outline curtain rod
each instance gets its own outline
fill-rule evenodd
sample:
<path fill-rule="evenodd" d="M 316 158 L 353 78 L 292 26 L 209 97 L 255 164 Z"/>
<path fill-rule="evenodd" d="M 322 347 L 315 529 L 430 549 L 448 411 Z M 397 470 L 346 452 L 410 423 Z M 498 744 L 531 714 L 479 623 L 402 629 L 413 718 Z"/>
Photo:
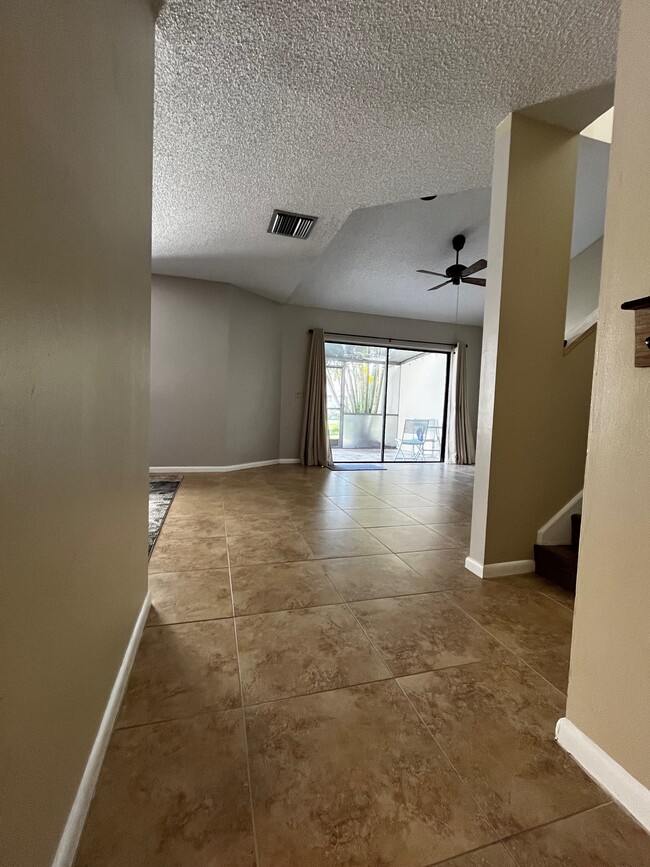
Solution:
<path fill-rule="evenodd" d="M 421 341 L 408 339 L 379 337 L 338 332 L 330 332 L 324 331 L 324 334 L 330 334 L 335 336 L 374 340 L 380 340 L 389 343 L 395 342 L 400 343 L 406 343 L 443 346 L 455 347 L 457 343 L 449 343 L 438 341 Z M 309 329 L 307 333 L 312 334 L 314 329 Z M 468 348 L 468 344 L 464 345 Z"/>

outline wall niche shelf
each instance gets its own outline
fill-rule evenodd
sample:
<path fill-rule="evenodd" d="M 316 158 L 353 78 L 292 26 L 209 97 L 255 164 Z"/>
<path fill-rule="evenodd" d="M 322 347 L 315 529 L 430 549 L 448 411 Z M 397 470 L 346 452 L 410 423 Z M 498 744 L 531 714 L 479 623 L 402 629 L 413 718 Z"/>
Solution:
<path fill-rule="evenodd" d="M 650 367 L 650 296 L 636 299 L 625 302 L 620 306 L 624 310 L 633 310 L 635 314 L 635 340 L 634 347 L 635 367 L 639 368 Z"/>

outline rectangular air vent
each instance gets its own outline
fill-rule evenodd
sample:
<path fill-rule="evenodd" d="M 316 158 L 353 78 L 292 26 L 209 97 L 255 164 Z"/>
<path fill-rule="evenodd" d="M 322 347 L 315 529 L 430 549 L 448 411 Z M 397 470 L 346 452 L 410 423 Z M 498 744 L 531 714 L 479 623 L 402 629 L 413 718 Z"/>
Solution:
<path fill-rule="evenodd" d="M 267 231 L 272 234 L 280 235 L 302 239 L 307 239 L 317 219 L 316 217 L 282 211 L 275 209 L 273 214 Z"/>

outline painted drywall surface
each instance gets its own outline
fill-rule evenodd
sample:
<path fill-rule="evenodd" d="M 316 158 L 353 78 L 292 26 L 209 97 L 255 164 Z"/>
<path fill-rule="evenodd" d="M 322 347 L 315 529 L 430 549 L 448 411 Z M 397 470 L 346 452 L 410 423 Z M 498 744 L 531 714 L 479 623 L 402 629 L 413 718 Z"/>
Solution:
<path fill-rule="evenodd" d="M 571 257 L 574 258 L 603 236 L 606 204 L 609 163 L 610 145 L 579 135 L 577 139 L 578 145 L 577 167 L 575 181 L 575 195 L 573 207 L 573 223 L 571 243 Z"/>
<path fill-rule="evenodd" d="M 647 45 L 650 38 L 650 9 L 644 0 L 624 0 L 623 4 L 601 286 L 597 346 L 584 495 L 582 528 L 567 710 L 568 718 L 646 787 L 650 787 L 650 653 L 649 508 L 650 472 L 648 449 L 650 425 L 650 370 L 633 368 L 634 314 L 619 309 L 622 302 L 646 293 L 638 278 L 650 268 L 647 228 L 650 223 L 650 169 L 647 159 L 647 144 L 650 133 L 650 108 L 646 96 L 650 67 Z"/>
<path fill-rule="evenodd" d="M 221 466 L 228 463 L 227 433 L 229 349 L 229 315 L 230 287 L 225 284 L 153 275 L 151 309 L 151 379 L 150 466 Z"/>
<path fill-rule="evenodd" d="M 470 414 L 474 426 L 477 419 L 482 329 L 475 326 L 468 326 L 315 308 L 286 305 L 281 308 L 282 318 L 282 390 L 280 424 L 280 458 L 297 459 L 303 410 L 303 401 L 310 337 L 308 329 L 318 327 L 333 333 L 343 333 L 363 336 L 450 343 L 455 343 L 462 339 L 468 346 L 468 388 L 470 395 Z"/>
<path fill-rule="evenodd" d="M 232 285 L 191 279 L 154 275 L 151 279 L 151 397 L 150 466 L 223 466 L 281 458 L 297 459 L 309 341 L 308 328 L 319 327 L 332 331 L 379 337 L 391 337 L 450 343 L 462 338 L 468 345 L 468 387 L 471 395 L 470 412 L 475 422 L 478 403 L 481 328 L 276 304 Z"/>
<path fill-rule="evenodd" d="M 207 281 L 152 275 L 150 466 L 224 466 L 278 458 L 280 390 L 280 336 L 279 305 L 233 286 Z"/>
<path fill-rule="evenodd" d="M 232 464 L 277 459 L 279 444 L 281 379 L 281 349 L 280 306 L 251 293 L 230 287 L 230 330 L 228 368 L 227 423 L 228 463 Z"/>
<path fill-rule="evenodd" d="M 572 260 L 570 266 L 566 314 L 565 333 L 570 333 L 598 308 L 598 304 L 601 270 L 603 239 L 600 238 Z"/>
<path fill-rule="evenodd" d="M 470 556 L 481 564 L 530 559 L 537 530 L 582 487 L 585 456 L 594 344 L 593 334 L 565 356 L 563 346 L 572 228 L 572 212 L 578 137 L 559 128 L 515 114 L 497 130 L 491 223 L 483 362 L 476 477 Z"/>
<path fill-rule="evenodd" d="M 131 633 L 147 591 L 147 447 L 149 348 L 151 164 L 154 22 L 146 0 L 120 0 L 114 3 L 67 2 L 39 4 L 10 0 L 3 10 L 2 95 L 0 242 L 0 404 L 0 523 L 2 566 L 0 617 L 1 715 L 0 863 L 13 867 L 45 867 L 51 863 Z"/>

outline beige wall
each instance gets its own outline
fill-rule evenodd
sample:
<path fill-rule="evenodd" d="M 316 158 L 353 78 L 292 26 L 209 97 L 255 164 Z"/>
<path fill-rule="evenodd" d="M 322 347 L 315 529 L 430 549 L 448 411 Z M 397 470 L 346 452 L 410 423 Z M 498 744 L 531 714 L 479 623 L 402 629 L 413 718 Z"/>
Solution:
<path fill-rule="evenodd" d="M 53 857 L 146 590 L 147 550 L 147 455 L 151 161 L 154 26 L 150 6 L 143 1 L 41 3 L 10 0 L 3 7 L 3 45 L 1 53 L 0 212 L 0 429 L 1 671 L 0 739 L 1 795 L 0 862 L 8 867 L 46 867 Z"/>
<path fill-rule="evenodd" d="M 486 294 L 474 503 L 470 557 L 480 565 L 531 559 L 537 530 L 582 488 L 587 434 L 594 346 L 593 334 L 566 355 L 563 348 L 567 298 L 578 141 L 576 134 L 514 113 L 497 129 L 490 224 L 488 287 Z"/>
<path fill-rule="evenodd" d="M 614 123 L 600 296 L 600 312 L 583 510 L 583 518 L 567 712 L 568 718 L 645 786 L 650 788 L 650 459 L 650 369 L 633 368 L 634 314 L 620 309 L 621 302 L 648 294 L 647 284 L 639 277 L 650 271 L 650 250 L 647 239 L 650 222 L 650 168 L 647 145 L 650 138 L 650 104 L 647 98 L 647 83 L 650 78 L 650 8 L 645 0 L 624 0 L 620 35 Z"/>
<path fill-rule="evenodd" d="M 150 465 L 154 467 L 223 466 L 277 459 L 280 421 L 280 305 L 274 302 L 228 284 L 158 275 L 152 275 Z"/>

